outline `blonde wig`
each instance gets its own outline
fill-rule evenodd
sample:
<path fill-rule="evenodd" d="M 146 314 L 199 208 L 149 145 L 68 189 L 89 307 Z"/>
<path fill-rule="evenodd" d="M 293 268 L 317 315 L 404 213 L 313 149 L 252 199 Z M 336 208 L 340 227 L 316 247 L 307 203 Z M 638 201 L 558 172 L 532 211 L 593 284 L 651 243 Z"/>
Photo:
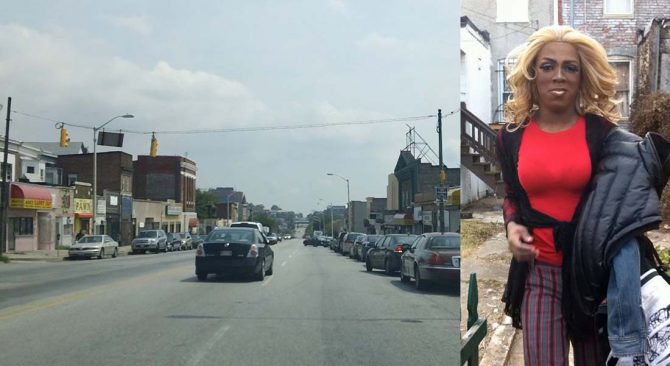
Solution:
<path fill-rule="evenodd" d="M 538 96 L 534 82 L 536 57 L 544 45 L 550 42 L 567 42 L 576 48 L 580 64 L 581 77 L 580 88 L 576 103 L 576 110 L 579 115 L 590 113 L 602 116 L 613 122 L 617 121 L 620 116 L 617 106 L 619 102 L 615 98 L 617 79 L 615 71 L 608 62 L 606 51 L 598 42 L 586 35 L 568 26 L 548 26 L 540 29 L 531 35 L 525 44 L 519 46 L 509 54 L 506 60 L 506 67 L 508 71 L 507 81 L 511 89 L 513 97 L 508 100 L 505 105 L 505 111 L 509 123 L 508 128 L 515 129 L 525 126 L 534 112 L 538 110 L 537 103 Z"/>

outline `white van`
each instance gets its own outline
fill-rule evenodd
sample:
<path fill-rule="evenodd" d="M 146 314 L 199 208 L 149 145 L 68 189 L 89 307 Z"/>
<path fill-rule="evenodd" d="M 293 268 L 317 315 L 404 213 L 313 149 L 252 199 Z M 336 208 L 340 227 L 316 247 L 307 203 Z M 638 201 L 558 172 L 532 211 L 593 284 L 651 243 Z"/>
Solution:
<path fill-rule="evenodd" d="M 262 224 L 258 222 L 242 221 L 240 222 L 234 222 L 229 226 L 232 227 L 241 227 L 254 228 L 258 229 L 261 233 L 265 234 Z"/>

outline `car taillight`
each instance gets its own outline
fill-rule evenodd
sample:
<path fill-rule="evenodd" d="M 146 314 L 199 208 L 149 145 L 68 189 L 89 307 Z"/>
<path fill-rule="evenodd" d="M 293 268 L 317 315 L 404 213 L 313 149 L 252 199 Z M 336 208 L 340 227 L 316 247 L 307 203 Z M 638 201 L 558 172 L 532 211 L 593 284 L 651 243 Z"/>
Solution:
<path fill-rule="evenodd" d="M 401 245 L 397 245 L 394 250 L 395 253 L 403 253 L 403 246 Z"/>
<path fill-rule="evenodd" d="M 257 257 L 258 255 L 258 249 L 256 245 L 254 244 L 252 244 L 249 251 L 248 256 L 249 257 Z"/>
<path fill-rule="evenodd" d="M 204 248 L 202 244 L 199 244 L 196 251 L 196 255 L 197 257 L 201 257 L 205 256 Z"/>
<path fill-rule="evenodd" d="M 444 260 L 443 259 L 440 255 L 436 253 L 432 253 L 429 263 L 432 265 L 439 265 L 444 264 Z"/>

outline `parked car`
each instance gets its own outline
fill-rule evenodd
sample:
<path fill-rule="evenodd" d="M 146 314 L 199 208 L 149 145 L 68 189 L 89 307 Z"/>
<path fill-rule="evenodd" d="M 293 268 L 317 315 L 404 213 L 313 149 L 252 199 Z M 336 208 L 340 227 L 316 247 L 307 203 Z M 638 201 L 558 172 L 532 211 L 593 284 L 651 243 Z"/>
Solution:
<path fill-rule="evenodd" d="M 193 235 L 192 238 L 191 245 L 191 249 L 196 249 L 198 245 L 204 242 L 207 237 L 207 235 Z"/>
<path fill-rule="evenodd" d="M 118 243 L 109 236 L 107 235 L 86 235 L 82 237 L 71 246 L 68 251 L 68 257 L 72 259 L 81 257 L 90 258 L 96 257 L 101 260 L 104 256 L 108 255 L 114 258 L 118 255 Z"/>
<path fill-rule="evenodd" d="M 181 241 L 181 250 L 187 250 L 191 249 L 193 240 L 191 234 L 187 232 L 180 232 L 182 233 L 178 233 L 178 236 Z"/>
<path fill-rule="evenodd" d="M 417 289 L 424 289 L 427 282 L 436 282 L 442 284 L 455 283 L 459 283 L 460 279 L 460 234 L 456 233 L 424 233 L 416 239 L 410 248 L 401 257 L 400 277 L 402 282 L 409 282 L 411 278 L 414 278 Z"/>
<path fill-rule="evenodd" d="M 341 245 L 342 241 L 346 235 L 348 233 L 344 232 L 340 232 L 338 235 L 337 240 L 332 241 L 331 244 L 330 248 L 336 252 L 339 252 L 341 249 Z"/>
<path fill-rule="evenodd" d="M 258 229 L 238 227 L 234 228 L 228 228 L 216 229 L 210 233 L 204 243 L 200 244 L 196 250 L 195 263 L 195 271 L 198 281 L 205 281 L 209 273 L 214 273 L 218 275 L 229 274 L 238 274 L 253 275 L 256 280 L 263 281 L 265 275 L 273 275 L 274 254 L 267 240 Z"/>
<path fill-rule="evenodd" d="M 270 245 L 277 244 L 278 242 L 278 238 L 276 234 L 272 233 L 267 235 L 267 240 L 268 240 Z"/>
<path fill-rule="evenodd" d="M 365 235 L 364 233 L 350 232 L 349 231 L 344 237 L 342 241 L 341 248 L 341 254 L 344 255 L 349 255 L 353 246 L 354 241 L 358 236 Z"/>
<path fill-rule="evenodd" d="M 418 236 L 413 234 L 386 234 L 381 241 L 376 242 L 375 247 L 369 250 L 366 259 L 366 270 L 369 272 L 375 269 L 383 269 L 388 276 L 392 274 L 400 269 L 400 257 L 406 250 L 410 248 L 413 242 Z"/>
<path fill-rule="evenodd" d="M 167 236 L 167 250 L 165 251 L 178 251 L 182 250 L 182 242 L 180 237 L 178 233 L 168 233 Z"/>
<path fill-rule="evenodd" d="M 355 259 L 353 258 L 358 258 L 359 254 L 358 253 L 359 249 L 363 247 L 362 246 L 363 241 L 367 235 L 368 234 L 364 234 L 357 237 L 355 239 L 349 255 L 350 258 Z"/>
<path fill-rule="evenodd" d="M 333 239 L 332 237 L 328 236 L 320 236 L 318 240 L 318 245 L 325 247 L 328 247 Z"/>
<path fill-rule="evenodd" d="M 363 240 L 362 247 L 358 249 L 359 259 L 361 261 L 365 262 L 367 255 L 368 251 L 372 248 L 375 247 L 375 243 L 383 237 L 382 235 L 366 235 L 366 236 Z"/>
<path fill-rule="evenodd" d="M 140 232 L 136 238 L 132 240 L 131 247 L 133 254 L 146 252 L 148 249 L 156 253 L 168 250 L 167 243 L 167 234 L 162 230 L 145 230 Z"/>

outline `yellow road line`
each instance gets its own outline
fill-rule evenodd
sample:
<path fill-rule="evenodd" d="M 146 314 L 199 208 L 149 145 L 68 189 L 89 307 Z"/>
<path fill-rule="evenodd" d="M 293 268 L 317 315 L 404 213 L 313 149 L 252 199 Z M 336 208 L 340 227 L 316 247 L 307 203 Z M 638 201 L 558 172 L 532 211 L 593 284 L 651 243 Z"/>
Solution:
<path fill-rule="evenodd" d="M 0 310 L 0 322 L 24 315 L 35 313 L 40 311 L 80 300 L 100 294 L 107 293 L 116 288 L 122 287 L 127 288 L 143 285 L 169 274 L 173 274 L 184 271 L 186 269 L 193 269 L 192 265 L 187 266 L 177 267 L 167 270 L 153 273 L 141 276 L 136 278 L 120 280 L 112 283 L 87 289 L 64 295 L 55 296 L 42 300 L 38 300 L 25 304 L 17 305 L 6 309 Z"/>

